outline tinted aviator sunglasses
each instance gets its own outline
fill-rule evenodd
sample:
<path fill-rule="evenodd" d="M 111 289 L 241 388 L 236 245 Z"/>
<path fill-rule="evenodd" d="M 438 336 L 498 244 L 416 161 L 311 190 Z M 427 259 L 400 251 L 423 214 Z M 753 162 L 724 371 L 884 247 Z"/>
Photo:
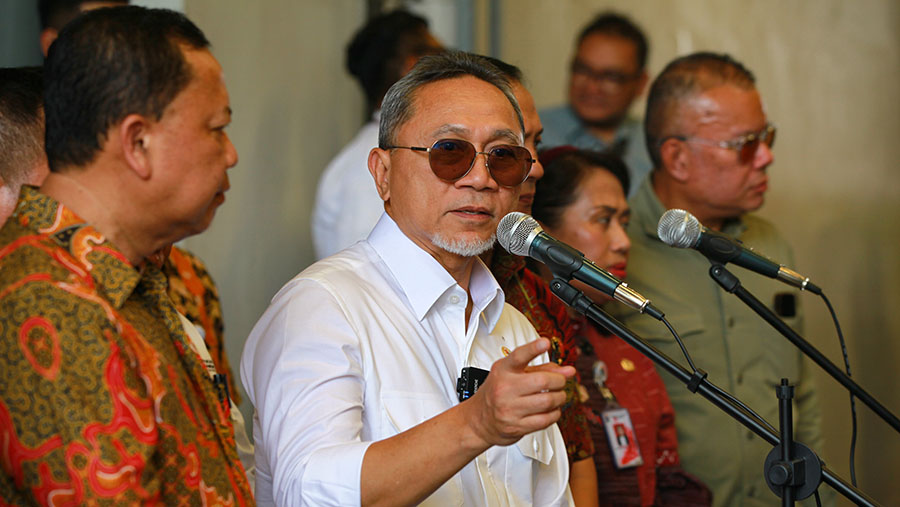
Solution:
<path fill-rule="evenodd" d="M 745 163 L 751 161 L 757 152 L 760 143 L 765 143 L 770 149 L 774 144 L 776 128 L 773 124 L 767 124 L 766 127 L 758 132 L 747 134 L 731 140 L 723 141 L 718 141 L 701 138 L 684 136 L 670 136 L 685 142 L 694 142 L 736 151 L 739 155 L 740 161 Z"/>
<path fill-rule="evenodd" d="M 382 149 L 405 149 L 428 153 L 429 164 L 434 174 L 439 178 L 448 182 L 453 182 L 467 175 L 474 165 L 476 156 L 481 154 L 486 155 L 486 165 L 491 176 L 498 184 L 508 187 L 514 187 L 524 182 L 532 166 L 535 161 L 527 148 L 521 146 L 507 145 L 494 146 L 488 152 L 478 152 L 473 144 L 467 141 L 458 139 L 439 139 L 430 148 L 411 146 L 386 146 Z"/>

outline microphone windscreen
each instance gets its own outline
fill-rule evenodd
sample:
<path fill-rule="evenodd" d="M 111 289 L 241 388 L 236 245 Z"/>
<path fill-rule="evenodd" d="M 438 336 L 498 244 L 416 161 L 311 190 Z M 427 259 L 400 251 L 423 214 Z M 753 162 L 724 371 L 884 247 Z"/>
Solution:
<path fill-rule="evenodd" d="M 511 212 L 502 218 L 497 229 L 497 238 L 502 247 L 512 254 L 522 256 L 528 256 L 530 245 L 529 236 L 536 230 L 540 230 L 541 228 L 537 221 L 529 215 L 519 212 Z"/>
<path fill-rule="evenodd" d="M 697 244 L 702 232 L 702 227 L 698 220 L 693 215 L 686 211 L 679 209 L 670 209 L 663 214 L 659 221 L 657 232 L 659 239 L 670 246 L 678 248 L 690 248 Z"/>

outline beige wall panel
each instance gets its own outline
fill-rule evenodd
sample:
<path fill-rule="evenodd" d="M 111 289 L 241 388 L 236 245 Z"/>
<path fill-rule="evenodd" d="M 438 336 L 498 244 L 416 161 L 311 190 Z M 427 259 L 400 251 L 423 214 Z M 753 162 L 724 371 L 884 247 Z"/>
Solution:
<path fill-rule="evenodd" d="M 344 68 L 344 50 L 346 42 L 365 16 L 364 2 L 353 0 L 304 1 L 284 0 L 247 1 L 241 0 L 186 0 L 185 13 L 204 30 L 224 68 L 234 114 L 228 132 L 239 153 L 239 164 L 229 172 L 231 188 L 210 229 L 203 234 L 186 240 L 184 244 L 205 260 L 220 289 L 226 324 L 226 347 L 236 376 L 238 368 L 243 342 L 278 288 L 314 260 L 310 229 L 311 212 L 317 179 L 331 157 L 351 138 L 363 120 L 363 96 Z"/>

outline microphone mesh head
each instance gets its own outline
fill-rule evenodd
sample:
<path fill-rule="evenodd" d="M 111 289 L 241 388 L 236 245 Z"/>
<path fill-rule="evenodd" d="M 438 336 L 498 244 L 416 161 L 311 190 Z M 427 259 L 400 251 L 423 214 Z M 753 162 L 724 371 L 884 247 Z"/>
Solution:
<path fill-rule="evenodd" d="M 663 214 L 659 221 L 657 233 L 660 239 L 668 245 L 678 248 L 690 248 L 694 246 L 700 238 L 702 226 L 694 216 L 685 210 L 677 209 L 670 209 Z"/>
<path fill-rule="evenodd" d="M 536 230 L 541 231 L 542 229 L 536 220 L 527 214 L 519 212 L 511 212 L 502 218 L 497 229 L 497 238 L 502 247 L 512 254 L 522 256 L 528 256 L 530 245 L 529 236 Z"/>

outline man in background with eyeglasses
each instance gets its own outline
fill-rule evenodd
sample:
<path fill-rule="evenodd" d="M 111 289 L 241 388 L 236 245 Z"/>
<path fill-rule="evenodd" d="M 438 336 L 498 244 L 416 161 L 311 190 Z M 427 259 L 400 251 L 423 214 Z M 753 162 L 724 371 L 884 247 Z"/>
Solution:
<path fill-rule="evenodd" d="M 535 160 L 524 145 L 522 113 L 506 78 L 484 58 L 459 52 L 423 57 L 413 70 L 390 88 L 382 106 L 378 147 L 371 150 L 367 163 L 386 211 L 366 239 L 305 269 L 279 292 L 246 341 L 241 366 L 242 379 L 256 411 L 257 500 L 262 504 L 345 505 L 570 505 L 566 448 L 556 424 L 565 396 L 564 385 L 575 369 L 548 362 L 549 340 L 540 338 L 526 318 L 504 301 L 504 293 L 478 255 L 493 246 L 498 221 L 515 208 L 520 190 Z"/>
<path fill-rule="evenodd" d="M 569 104 L 540 112 L 545 129 L 543 141 L 546 147 L 569 145 L 597 151 L 611 151 L 623 158 L 629 169 L 631 185 L 629 196 L 653 166 L 646 151 L 642 127 L 639 119 L 627 116 L 632 104 L 644 91 L 648 78 L 645 68 L 648 51 L 648 43 L 641 29 L 625 16 L 610 12 L 603 12 L 581 31 L 570 69 L 568 96 Z"/>
<path fill-rule="evenodd" d="M 762 206 L 768 185 L 767 169 L 773 161 L 774 126 L 768 120 L 752 73 L 728 55 L 697 53 L 671 61 L 650 87 L 645 122 L 647 144 L 655 169 L 631 197 L 632 221 L 628 230 L 632 245 L 629 262 L 629 284 L 659 306 L 682 337 L 697 366 L 708 372 L 710 381 L 737 396 L 769 422 L 778 424 L 778 405 L 773 387 L 784 377 L 796 385 L 794 438 L 816 450 L 822 450 L 821 413 L 808 362 L 802 353 L 737 298 L 721 289 L 708 275 L 710 264 L 698 251 L 670 248 L 657 237 L 657 224 L 666 209 L 679 208 L 689 211 L 706 227 L 737 238 L 760 253 L 793 265 L 793 251 L 772 224 L 751 213 Z M 712 488 L 715 506 L 764 506 L 778 502 L 764 481 L 763 465 L 771 446 L 706 400 L 688 391 L 683 384 L 664 372 L 663 377 L 675 411 L 682 465 Z M 802 320 L 796 291 L 739 267 L 728 265 L 744 287 L 779 314 L 786 323 L 802 334 Z M 627 325 L 672 358 L 683 357 L 678 346 L 666 329 L 646 317 L 612 307 Z"/>

